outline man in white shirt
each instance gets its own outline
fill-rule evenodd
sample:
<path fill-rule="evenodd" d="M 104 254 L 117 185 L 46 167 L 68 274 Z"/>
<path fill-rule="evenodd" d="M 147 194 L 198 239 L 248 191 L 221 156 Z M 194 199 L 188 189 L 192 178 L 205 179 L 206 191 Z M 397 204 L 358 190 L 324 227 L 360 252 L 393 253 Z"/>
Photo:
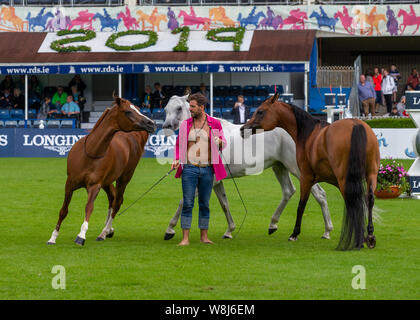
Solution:
<path fill-rule="evenodd" d="M 241 95 L 238 96 L 238 101 L 237 101 L 232 109 L 231 113 L 234 117 L 234 124 L 243 124 L 249 120 L 250 118 L 250 107 L 246 106 L 244 103 L 244 97 Z"/>

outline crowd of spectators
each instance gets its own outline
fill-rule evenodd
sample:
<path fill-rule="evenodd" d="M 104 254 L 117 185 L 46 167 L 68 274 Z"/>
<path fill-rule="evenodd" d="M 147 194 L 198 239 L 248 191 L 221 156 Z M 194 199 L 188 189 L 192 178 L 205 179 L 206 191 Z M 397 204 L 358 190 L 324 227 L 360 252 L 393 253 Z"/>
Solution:
<path fill-rule="evenodd" d="M 386 106 L 386 111 L 385 116 L 409 116 L 405 110 L 405 106 L 406 100 L 404 95 L 398 96 L 398 89 L 402 76 L 398 70 L 397 66 L 393 64 L 389 69 L 385 68 L 378 68 L 370 69 L 360 76 L 358 87 L 358 92 L 362 107 L 362 114 L 367 117 L 375 116 L 378 113 L 381 106 Z M 420 90 L 420 76 L 415 67 L 413 68 L 402 89 L 404 91 Z"/>
<path fill-rule="evenodd" d="M 83 111 L 86 100 L 84 96 L 84 92 L 86 85 L 79 75 L 75 75 L 68 84 L 67 88 L 63 86 L 53 87 L 44 87 L 40 80 L 37 76 L 33 75 L 28 79 L 28 108 L 37 110 L 37 119 L 58 118 L 75 118 L 80 121 L 80 116 Z M 0 108 L 12 110 L 13 109 L 25 109 L 25 97 L 22 92 L 25 92 L 25 77 L 21 76 L 14 80 L 11 75 L 6 75 L 4 79 L 0 82 Z"/>

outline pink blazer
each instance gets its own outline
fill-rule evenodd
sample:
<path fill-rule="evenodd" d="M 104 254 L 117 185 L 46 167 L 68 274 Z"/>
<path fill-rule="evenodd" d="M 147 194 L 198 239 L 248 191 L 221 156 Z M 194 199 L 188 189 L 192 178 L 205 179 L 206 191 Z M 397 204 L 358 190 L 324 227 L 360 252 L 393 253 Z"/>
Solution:
<path fill-rule="evenodd" d="M 227 175 L 226 171 L 218 151 L 218 147 L 214 140 L 214 137 L 217 137 L 223 141 L 223 145 L 222 149 L 226 147 L 226 139 L 225 139 L 220 121 L 214 118 L 207 115 L 207 121 L 211 129 L 210 135 L 211 153 L 211 160 L 215 175 L 217 181 L 224 179 Z M 183 165 L 187 163 L 187 156 L 188 136 L 191 129 L 193 125 L 193 117 L 188 119 L 182 122 L 179 130 L 179 134 L 176 141 L 175 154 L 175 160 L 180 160 L 180 165 L 175 175 L 175 179 L 181 177 L 183 168 Z"/>

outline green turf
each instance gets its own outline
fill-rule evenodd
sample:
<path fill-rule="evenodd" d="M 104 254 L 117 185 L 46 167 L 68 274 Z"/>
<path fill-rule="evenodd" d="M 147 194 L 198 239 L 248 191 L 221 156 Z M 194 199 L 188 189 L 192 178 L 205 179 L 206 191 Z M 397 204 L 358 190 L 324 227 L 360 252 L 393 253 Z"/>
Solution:
<path fill-rule="evenodd" d="M 197 208 L 193 212 L 194 218 L 190 247 L 176 247 L 180 237 L 180 226 L 176 226 L 177 234 L 173 240 L 163 241 L 164 233 L 181 197 L 180 180 L 169 177 L 124 215 L 117 218 L 114 224 L 115 237 L 104 242 L 94 241 L 103 228 L 107 208 L 106 194 L 101 192 L 95 204 L 95 209 L 90 222 L 85 247 L 78 247 L 73 243 L 83 221 L 86 193 L 83 189 L 74 193 L 68 217 L 64 222 L 56 246 L 45 245 L 56 223 L 63 196 L 66 167 L 65 159 L 24 159 L 0 158 L 0 176 L 3 180 L 0 195 L 0 299 L 420 299 L 420 202 L 411 199 L 377 200 L 376 205 L 383 210 L 381 223 L 376 223 L 377 248 L 371 250 L 365 249 L 349 252 L 336 251 L 343 209 L 343 201 L 336 189 L 326 184 L 321 184 L 327 191 L 329 206 L 335 228 L 331 240 L 321 240 L 323 221 L 319 207 L 311 197 L 303 219 L 302 234 L 297 242 L 286 241 L 293 229 L 299 192 L 291 200 L 279 222 L 279 230 L 270 237 L 267 233 L 270 218 L 281 198 L 281 189 L 270 169 L 261 174 L 236 180 L 250 212 L 237 238 L 233 240 L 221 240 L 226 228 L 225 218 L 214 194 L 211 201 L 210 237 L 217 243 L 213 246 L 199 244 L 197 224 Z M 143 159 L 126 191 L 124 208 L 168 170 L 168 166 L 157 165 L 153 159 Z M 225 182 L 234 220 L 239 225 L 243 219 L 244 211 L 231 179 Z M 54 265 L 63 265 L 66 269 L 66 290 L 53 290 L 51 284 L 52 276 L 51 270 Z M 354 290 L 351 285 L 353 265 L 363 265 L 366 269 L 366 290 Z"/>

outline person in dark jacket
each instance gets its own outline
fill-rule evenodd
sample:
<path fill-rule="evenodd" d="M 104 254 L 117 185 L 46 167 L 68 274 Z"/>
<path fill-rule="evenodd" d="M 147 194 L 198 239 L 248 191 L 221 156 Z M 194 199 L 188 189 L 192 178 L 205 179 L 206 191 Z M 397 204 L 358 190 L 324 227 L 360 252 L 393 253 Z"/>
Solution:
<path fill-rule="evenodd" d="M 244 124 L 246 121 L 250 119 L 250 107 L 246 106 L 244 103 L 244 97 L 241 95 L 238 96 L 238 101 L 235 103 L 233 108 L 232 109 L 231 113 L 234 117 L 234 124 Z"/>

